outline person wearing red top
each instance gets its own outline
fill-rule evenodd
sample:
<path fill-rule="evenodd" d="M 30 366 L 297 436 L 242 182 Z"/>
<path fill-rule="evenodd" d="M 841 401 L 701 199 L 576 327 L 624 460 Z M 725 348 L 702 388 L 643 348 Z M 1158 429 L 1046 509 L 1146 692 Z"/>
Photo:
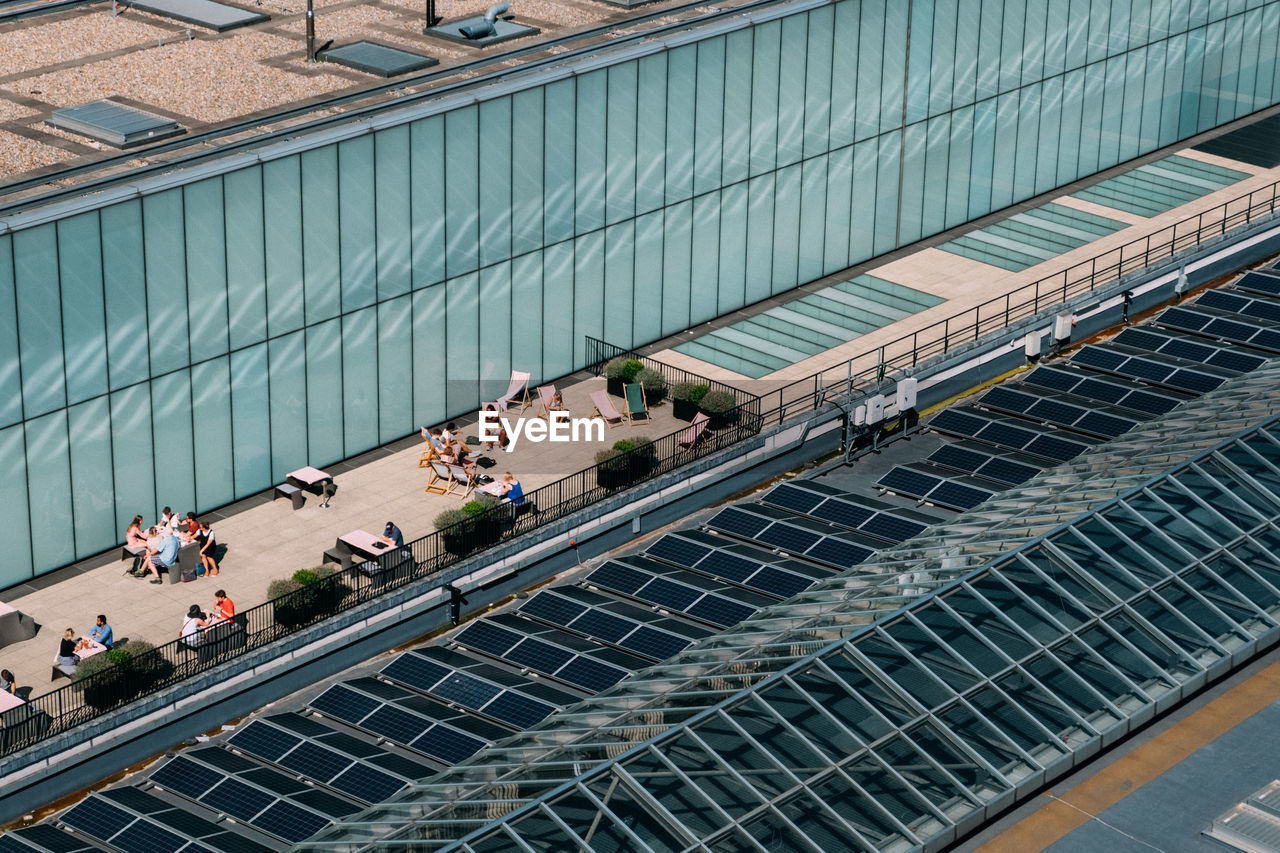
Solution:
<path fill-rule="evenodd" d="M 231 620 L 234 615 L 235 609 L 234 602 L 228 598 L 224 590 L 220 589 L 215 592 L 215 613 L 220 619 Z"/>
<path fill-rule="evenodd" d="M 196 535 L 200 529 L 200 525 L 195 516 L 194 512 L 189 512 L 184 523 L 187 533 L 192 536 Z"/>

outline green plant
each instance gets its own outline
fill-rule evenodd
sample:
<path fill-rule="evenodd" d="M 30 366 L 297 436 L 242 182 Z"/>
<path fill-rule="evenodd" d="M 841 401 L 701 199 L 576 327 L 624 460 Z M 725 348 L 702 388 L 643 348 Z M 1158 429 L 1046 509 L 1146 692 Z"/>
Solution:
<path fill-rule="evenodd" d="M 291 578 L 278 578 L 269 582 L 267 589 L 267 599 L 272 600 L 281 598 L 301 589 L 301 584 L 297 583 Z"/>
<path fill-rule="evenodd" d="M 709 414 L 722 414 L 736 407 L 737 403 L 735 396 L 731 393 L 726 391 L 710 391 L 703 396 L 699 402 L 700 407 Z"/>
<path fill-rule="evenodd" d="M 641 384 L 648 396 L 660 396 L 664 394 L 668 384 L 666 379 L 659 370 L 649 368 L 643 368 L 636 373 L 634 379 Z"/>
<path fill-rule="evenodd" d="M 670 398 L 674 400 L 685 401 L 690 400 L 690 395 L 695 386 L 690 383 L 680 382 L 682 383 L 675 383 L 670 386 L 669 393 Z"/>
<path fill-rule="evenodd" d="M 709 385 L 705 384 L 696 384 L 691 387 L 688 396 L 689 401 L 696 404 L 700 402 L 711 389 Z"/>
<path fill-rule="evenodd" d="M 635 443 L 629 439 L 623 439 L 616 442 L 612 445 L 612 449 L 620 453 L 624 453 L 633 450 L 635 447 Z"/>
<path fill-rule="evenodd" d="M 620 356 L 612 359 L 605 364 L 605 378 L 614 379 L 624 378 L 624 366 L 630 361 L 626 357 Z"/>
<path fill-rule="evenodd" d="M 433 523 L 436 530 L 443 530 L 452 527 L 458 523 L 467 521 L 471 516 L 461 508 L 454 508 L 443 511 L 434 518 Z"/>
<path fill-rule="evenodd" d="M 100 656 L 106 658 L 112 665 L 121 666 L 128 666 L 132 659 L 133 655 L 132 650 L 127 643 L 121 646 L 112 648 Z M 95 660 L 90 657 L 90 661 Z"/>
<path fill-rule="evenodd" d="M 315 571 L 311 569 L 299 569 L 292 575 L 292 580 L 300 586 L 304 586 L 315 582 L 319 577 Z"/>
<path fill-rule="evenodd" d="M 499 503 L 497 499 L 487 496 L 479 495 L 463 505 L 462 510 L 468 518 L 473 518 L 480 516 Z"/>
<path fill-rule="evenodd" d="M 173 671 L 173 664 L 156 652 L 153 645 L 140 638 L 120 643 L 106 653 L 85 659 L 76 669 L 74 681 L 82 686 L 85 703 L 102 710 L 127 700 L 169 677 Z"/>

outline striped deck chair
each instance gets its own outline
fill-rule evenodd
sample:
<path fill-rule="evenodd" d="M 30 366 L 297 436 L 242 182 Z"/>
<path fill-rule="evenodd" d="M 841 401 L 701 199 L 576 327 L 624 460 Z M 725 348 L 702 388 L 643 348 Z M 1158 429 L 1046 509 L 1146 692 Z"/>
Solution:
<path fill-rule="evenodd" d="M 638 383 L 624 384 L 624 404 L 623 413 L 626 417 L 627 422 L 632 425 L 639 423 L 650 423 L 650 418 L 643 386 Z"/>
<path fill-rule="evenodd" d="M 456 463 L 446 463 L 451 476 L 451 480 L 456 488 L 450 490 L 455 492 L 457 488 L 462 488 L 462 497 L 465 498 L 470 495 L 477 485 L 474 475 L 464 465 Z"/>
<path fill-rule="evenodd" d="M 557 394 L 557 390 L 554 384 L 538 386 L 537 390 L 539 398 L 538 401 L 539 410 L 536 415 L 538 417 L 545 417 L 550 421 L 550 413 L 553 409 L 553 402 Z M 566 408 L 562 406 L 559 408 Z"/>
<path fill-rule="evenodd" d="M 430 467 L 432 460 L 440 460 L 440 452 L 442 449 L 437 441 L 430 434 L 427 428 L 423 427 L 421 431 L 422 438 L 427 445 L 420 456 L 418 464 L 418 468 Z"/>
<path fill-rule="evenodd" d="M 604 420 L 611 428 L 623 425 L 623 415 L 616 410 L 606 389 L 600 390 L 591 392 L 590 396 L 595 406 L 593 417 L 598 417 Z"/>
<path fill-rule="evenodd" d="M 711 419 L 703 412 L 699 411 L 692 422 L 690 427 L 684 431 L 678 442 L 679 449 L 687 451 L 693 451 L 701 444 L 706 443 L 708 437 L 704 434 Z"/>
<path fill-rule="evenodd" d="M 429 493 L 442 494 L 449 494 L 453 489 L 455 484 L 448 464 L 436 458 L 430 462 L 431 474 L 425 491 Z"/>
<path fill-rule="evenodd" d="M 528 384 L 531 377 L 530 373 L 513 370 L 507 392 L 501 397 L 491 403 L 482 403 L 482 410 L 493 405 L 495 411 L 502 412 L 516 406 L 522 411 L 533 404 L 529 393 Z"/>

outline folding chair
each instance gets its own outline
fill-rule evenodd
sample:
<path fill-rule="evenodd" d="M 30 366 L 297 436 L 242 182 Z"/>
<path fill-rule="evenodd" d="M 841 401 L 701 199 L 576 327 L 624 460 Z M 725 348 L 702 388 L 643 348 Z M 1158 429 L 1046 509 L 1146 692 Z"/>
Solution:
<path fill-rule="evenodd" d="M 633 425 L 640 422 L 648 423 L 650 419 L 643 387 L 640 383 L 624 384 L 624 405 L 623 412 L 628 423 Z"/>
<path fill-rule="evenodd" d="M 430 464 L 431 475 L 425 491 L 429 493 L 448 494 L 453 490 L 454 484 L 449 465 L 435 458 Z"/>
<path fill-rule="evenodd" d="M 505 394 L 492 403 L 482 403 L 482 409 L 492 405 L 496 411 L 503 412 L 509 408 L 518 406 L 521 411 L 532 404 L 529 393 L 528 384 L 531 377 L 530 373 L 513 370 L 509 386 Z"/>
<path fill-rule="evenodd" d="M 704 412 L 699 411 L 692 422 L 690 427 L 684 431 L 677 444 L 681 450 L 690 451 L 695 450 L 697 446 L 706 442 L 706 438 L 704 434 L 710 419 Z"/>
<path fill-rule="evenodd" d="M 461 497 L 466 498 L 474 490 L 477 484 L 474 476 L 464 465 L 455 463 L 448 463 L 447 466 L 450 473 L 452 482 L 455 487 L 455 491 L 457 486 L 466 486 Z"/>
<path fill-rule="evenodd" d="M 593 417 L 598 417 L 604 420 L 611 428 L 623 425 L 623 415 L 617 411 L 612 402 L 607 390 L 603 389 L 589 393 L 595 407 Z"/>
<path fill-rule="evenodd" d="M 550 384 L 537 387 L 539 398 L 538 402 L 539 410 L 536 416 L 550 419 L 550 413 L 552 410 L 552 404 L 557 392 L 554 384 Z"/>
<path fill-rule="evenodd" d="M 422 437 L 427 446 L 421 454 L 418 464 L 418 468 L 430 467 L 431 461 L 439 459 L 439 448 L 437 443 L 428 431 L 425 426 L 421 430 Z"/>

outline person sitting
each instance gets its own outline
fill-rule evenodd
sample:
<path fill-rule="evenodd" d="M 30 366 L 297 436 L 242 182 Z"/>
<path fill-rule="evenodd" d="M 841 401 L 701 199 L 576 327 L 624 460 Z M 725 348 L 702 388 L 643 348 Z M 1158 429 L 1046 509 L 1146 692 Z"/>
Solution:
<path fill-rule="evenodd" d="M 96 618 L 96 624 L 89 630 L 88 634 L 89 638 L 110 650 L 113 646 L 113 632 L 111 627 L 107 622 L 105 615 L 99 614 Z"/>
<path fill-rule="evenodd" d="M 80 661 L 77 652 L 83 648 L 83 642 L 76 639 L 74 630 L 69 627 L 64 630 L 56 660 L 57 668 L 70 677 L 74 675 L 76 667 Z"/>
<path fill-rule="evenodd" d="M 456 422 L 449 422 L 440 436 L 446 446 L 452 446 L 455 450 L 459 458 L 464 458 L 470 456 L 473 452 L 458 432 L 458 428 Z"/>
<path fill-rule="evenodd" d="M 185 617 L 179 635 L 181 642 L 188 646 L 193 648 L 201 644 L 204 638 L 202 631 L 211 624 L 197 605 L 192 603 Z"/>
<path fill-rule="evenodd" d="M 562 392 L 557 389 L 553 394 L 548 408 L 553 411 L 562 411 L 566 408 L 564 404 Z"/>
<path fill-rule="evenodd" d="M 7 692 L 11 694 L 16 694 L 17 690 L 16 683 L 16 679 L 13 673 L 7 669 L 0 669 L 0 692 Z"/>
<path fill-rule="evenodd" d="M 382 541 L 399 548 L 404 548 L 404 541 L 402 533 L 396 525 L 392 522 L 388 521 L 385 526 L 383 535 L 380 537 Z"/>
<path fill-rule="evenodd" d="M 225 590 L 220 589 L 215 592 L 215 614 L 219 620 L 230 620 L 234 617 L 235 611 L 235 606 L 233 601 L 227 597 Z"/>
<path fill-rule="evenodd" d="M 525 499 L 521 485 L 511 472 L 507 471 L 501 480 L 504 494 L 503 502 L 517 507 L 525 504 Z"/>
<path fill-rule="evenodd" d="M 125 550 L 134 555 L 132 566 L 125 572 L 128 574 L 137 571 L 147 550 L 146 541 L 148 537 L 140 527 L 143 519 L 141 515 L 135 515 L 126 532 Z"/>
<path fill-rule="evenodd" d="M 183 523 L 185 530 L 188 535 L 193 537 L 197 535 L 200 529 L 200 525 L 195 516 L 195 512 L 188 512 L 185 520 Z"/>
<path fill-rule="evenodd" d="M 176 564 L 181 543 L 178 537 L 171 534 L 160 536 L 152 536 L 148 543 L 147 557 L 142 570 L 138 577 L 144 577 L 148 574 L 154 572 L 157 577 L 150 583 L 155 584 L 163 583 L 159 574 L 161 569 L 168 571 Z"/>

